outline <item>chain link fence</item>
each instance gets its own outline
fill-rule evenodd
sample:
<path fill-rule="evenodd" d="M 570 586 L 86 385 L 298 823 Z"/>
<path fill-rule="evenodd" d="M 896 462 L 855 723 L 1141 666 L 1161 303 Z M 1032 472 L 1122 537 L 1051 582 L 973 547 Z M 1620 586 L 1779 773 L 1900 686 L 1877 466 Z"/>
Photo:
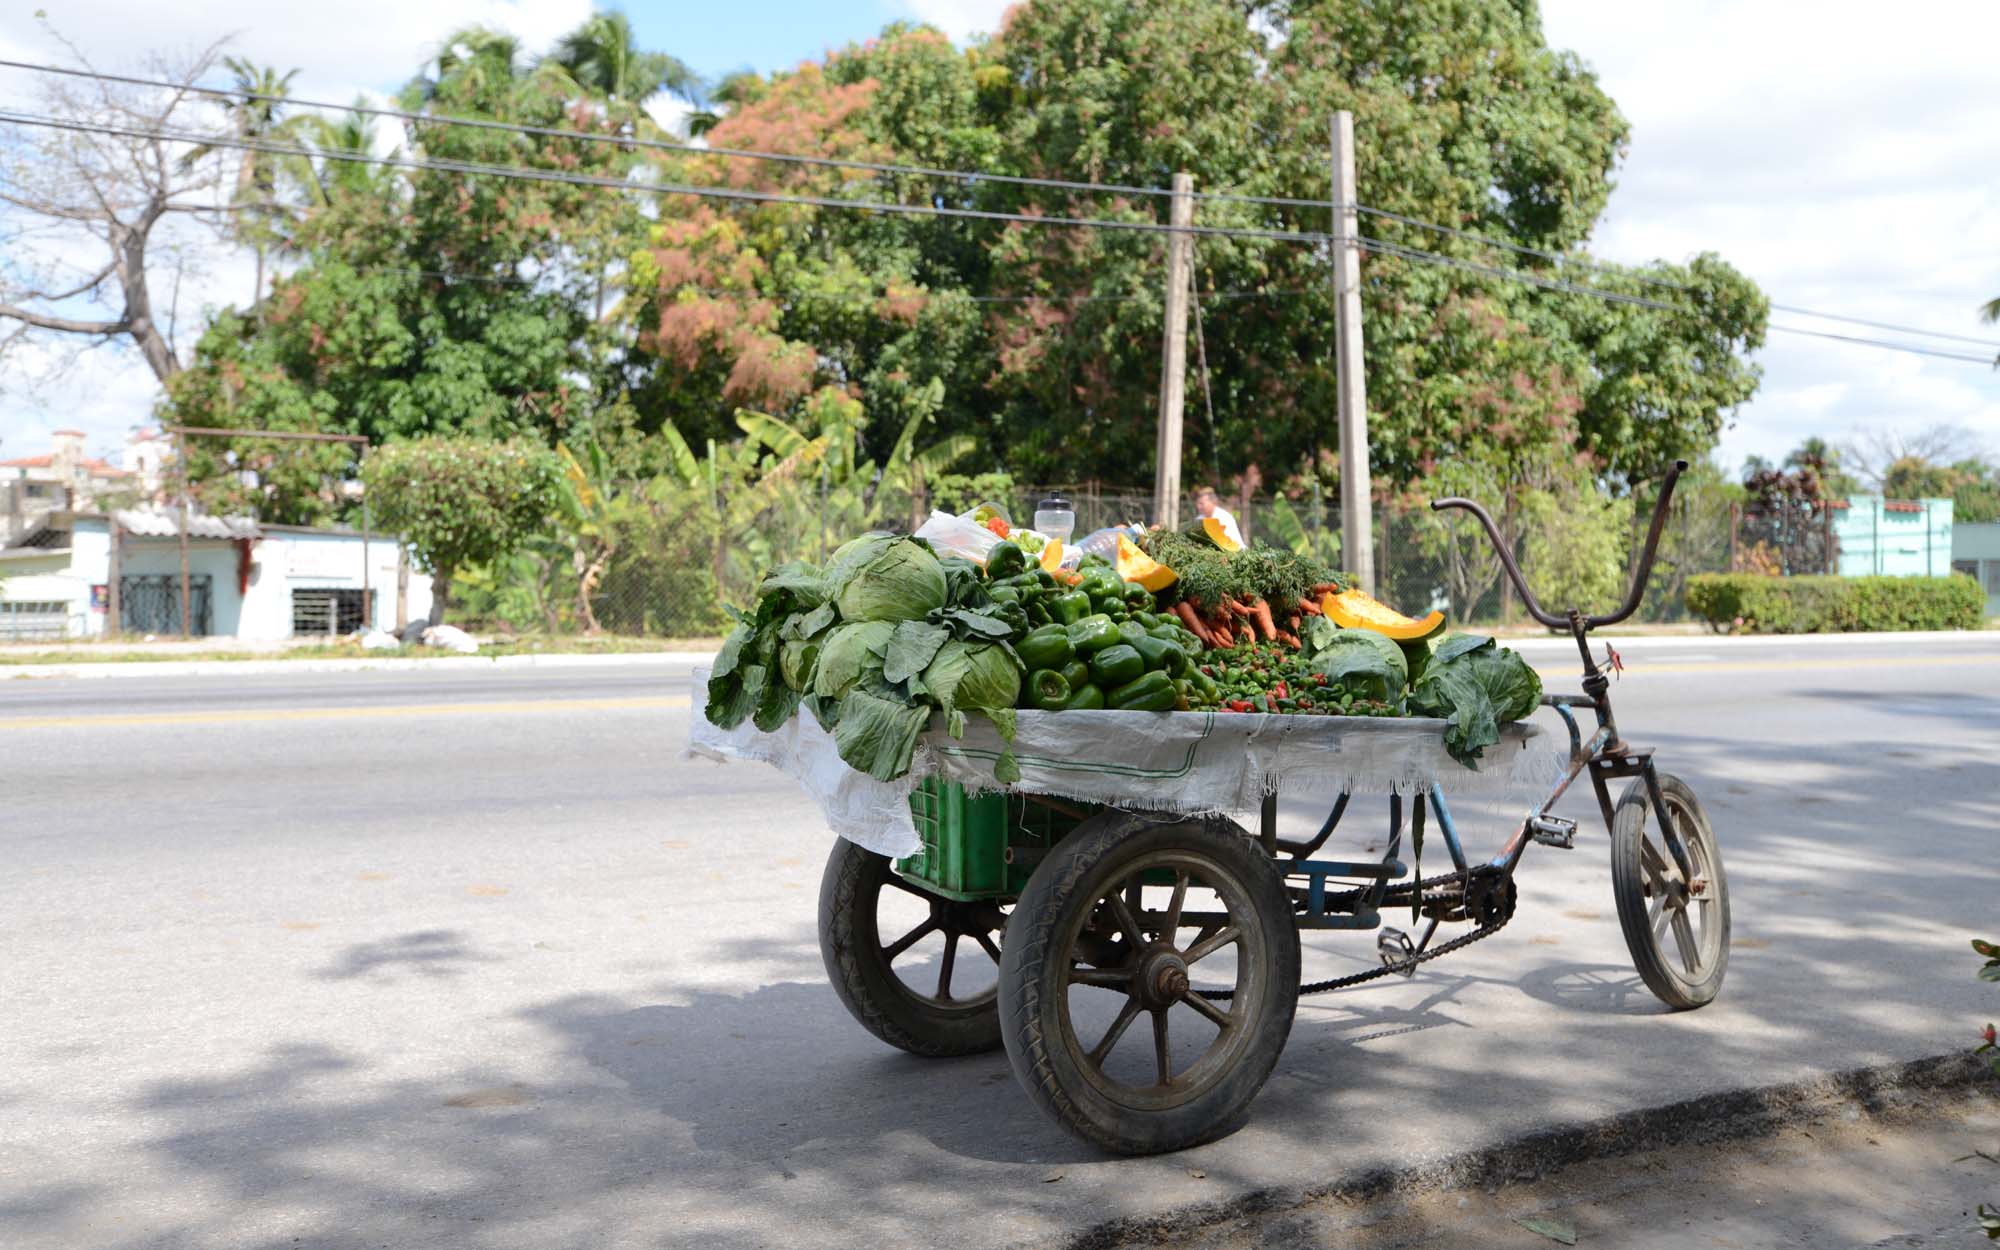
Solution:
<path fill-rule="evenodd" d="M 1100 528 L 1144 521 L 1151 513 L 1151 489 L 1089 482 L 1018 486 L 998 497 L 934 499 L 919 487 L 844 499 L 810 489 L 745 491 L 738 497 L 651 483 L 629 483 L 617 493 L 620 505 L 592 537 L 543 541 L 498 566 L 459 575 L 452 617 L 471 628 L 505 633 L 590 634 L 662 638 L 714 638 L 730 627 L 726 605 L 747 606 L 762 575 L 788 560 L 822 561 L 847 540 L 875 528 L 910 533 L 937 503 L 959 512 L 985 501 L 1001 505 L 1016 523 L 1031 522 L 1037 501 L 1056 493 L 1071 501 L 1078 538 Z M 1435 514 L 1419 498 L 1379 503 L 1374 519 L 1378 596 L 1407 613 L 1442 608 L 1455 624 L 1482 625 L 1526 620 L 1481 529 L 1463 513 Z M 1538 598 L 1552 610 L 1605 611 L 1622 599 L 1652 505 L 1651 495 L 1632 499 L 1583 501 L 1575 514 L 1559 505 L 1497 510 Z M 1683 618 L 1682 595 L 1689 575 L 1730 569 L 1733 519 L 1727 498 L 1695 489 L 1677 497 L 1640 613 L 1642 623 Z M 1222 498 L 1247 540 L 1309 553 L 1334 567 L 1346 567 L 1337 500 L 1325 496 Z M 1199 516 L 1190 497 L 1181 503 L 1181 524 L 1190 526 Z"/>

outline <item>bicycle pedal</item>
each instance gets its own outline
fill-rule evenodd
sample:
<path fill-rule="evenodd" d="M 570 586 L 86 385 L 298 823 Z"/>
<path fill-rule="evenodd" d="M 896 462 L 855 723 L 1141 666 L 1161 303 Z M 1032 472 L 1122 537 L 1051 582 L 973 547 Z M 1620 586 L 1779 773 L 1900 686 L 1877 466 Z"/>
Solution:
<path fill-rule="evenodd" d="M 1530 835 L 1535 842 L 1561 849 L 1573 849 L 1575 836 L 1578 826 L 1575 820 L 1544 815 L 1531 818 L 1528 823 Z"/>
<path fill-rule="evenodd" d="M 1378 955 L 1383 965 L 1405 977 L 1413 977 L 1418 961 L 1418 953 L 1410 937 L 1399 929 L 1385 927 L 1379 932 L 1377 941 Z"/>

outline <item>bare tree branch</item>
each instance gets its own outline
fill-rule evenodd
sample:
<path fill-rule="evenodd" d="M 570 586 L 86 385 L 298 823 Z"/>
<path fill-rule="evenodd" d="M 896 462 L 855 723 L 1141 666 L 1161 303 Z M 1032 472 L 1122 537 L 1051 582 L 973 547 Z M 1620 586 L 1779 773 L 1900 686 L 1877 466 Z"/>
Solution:
<path fill-rule="evenodd" d="M 125 333 L 131 328 L 129 322 L 123 319 L 114 321 L 88 321 L 56 316 L 8 304 L 0 304 L 0 316 L 18 321 L 29 327 L 76 334 L 111 336 Z"/>

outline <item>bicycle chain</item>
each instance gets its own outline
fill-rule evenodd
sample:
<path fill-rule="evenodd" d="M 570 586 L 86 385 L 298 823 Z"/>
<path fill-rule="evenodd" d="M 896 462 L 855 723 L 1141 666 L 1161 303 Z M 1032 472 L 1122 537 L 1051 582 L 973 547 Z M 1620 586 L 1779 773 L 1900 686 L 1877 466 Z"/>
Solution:
<path fill-rule="evenodd" d="M 1498 932 L 1511 920 L 1514 909 L 1510 907 L 1497 923 L 1479 928 L 1420 953 L 1407 963 L 1396 965 L 1384 965 L 1361 972 L 1302 985 L 1298 991 L 1301 996 L 1332 991 L 1367 982 L 1437 958 Z M 1455 872 L 1420 881 L 1419 890 L 1460 881 L 1461 875 Z M 1196 988 L 1195 992 L 1212 1001 L 1228 1001 L 1234 997 L 1234 990 L 1212 990 Z"/>

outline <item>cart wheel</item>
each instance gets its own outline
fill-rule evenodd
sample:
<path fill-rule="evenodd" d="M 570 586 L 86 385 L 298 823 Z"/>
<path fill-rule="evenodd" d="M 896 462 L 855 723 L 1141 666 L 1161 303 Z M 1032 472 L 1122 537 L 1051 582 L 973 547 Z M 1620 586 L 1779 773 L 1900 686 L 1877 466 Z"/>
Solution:
<path fill-rule="evenodd" d="M 910 1053 L 928 1057 L 958 1056 L 993 1050 L 1001 1045 L 997 1005 L 998 938 L 1007 918 L 998 902 L 960 902 L 934 895 L 902 880 L 891 868 L 890 859 L 838 838 L 824 872 L 819 905 L 819 937 L 823 959 L 832 985 L 855 1019 L 878 1038 Z M 924 957 L 936 954 L 935 969 Z"/>
<path fill-rule="evenodd" d="M 1038 1106 L 1064 1128 L 1108 1151 L 1133 1154 L 1169 1152 L 1219 1136 L 1245 1108 L 1269 1076 L 1292 1026 L 1300 975 L 1299 939 L 1291 905 L 1273 863 L 1246 834 L 1228 822 L 1155 818 L 1109 811 L 1081 825 L 1039 865 L 1019 903 L 1001 966 L 1000 1015 L 1011 1067 Z"/>
<path fill-rule="evenodd" d="M 1694 872 L 1691 880 L 1684 877 L 1662 838 L 1643 777 L 1627 787 L 1615 808 L 1612 828 L 1611 861 L 1615 898 L 1623 932 L 1641 978 L 1657 997 L 1678 1011 L 1703 1006 L 1717 995 L 1725 974 L 1729 949 L 1730 916 L 1726 879 L 1714 833 L 1693 790 L 1679 777 L 1662 773 L 1658 778 L 1663 800 Z"/>

